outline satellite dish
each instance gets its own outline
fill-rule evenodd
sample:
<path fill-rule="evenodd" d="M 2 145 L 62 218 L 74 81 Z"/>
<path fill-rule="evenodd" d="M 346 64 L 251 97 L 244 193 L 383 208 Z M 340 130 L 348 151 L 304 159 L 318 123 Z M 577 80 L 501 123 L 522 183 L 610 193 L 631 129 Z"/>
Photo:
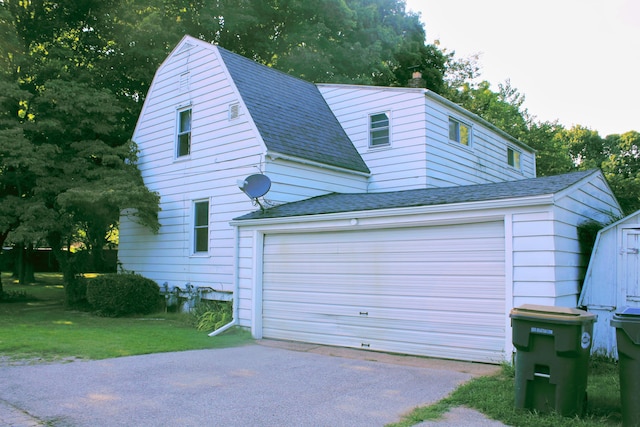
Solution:
<path fill-rule="evenodd" d="M 256 199 L 265 195 L 270 189 L 271 185 L 271 181 L 266 175 L 260 174 L 249 175 L 243 182 L 239 182 L 239 188 L 252 199 Z"/>

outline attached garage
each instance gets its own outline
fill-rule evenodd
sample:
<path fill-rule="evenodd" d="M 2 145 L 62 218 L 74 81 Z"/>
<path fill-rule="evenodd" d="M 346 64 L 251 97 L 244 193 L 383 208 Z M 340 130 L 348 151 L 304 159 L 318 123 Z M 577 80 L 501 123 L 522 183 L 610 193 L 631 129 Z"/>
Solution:
<path fill-rule="evenodd" d="M 237 227 L 238 248 L 235 317 L 240 325 L 251 329 L 253 337 L 289 340 L 389 352 L 492 363 L 509 360 L 512 352 L 509 312 L 516 305 L 531 303 L 575 307 L 584 270 L 577 235 L 578 225 L 587 220 L 606 221 L 607 213 L 619 208 L 600 172 L 592 171 L 514 182 L 386 193 L 332 194 L 282 205 L 240 217 L 231 223 Z"/>
<path fill-rule="evenodd" d="M 274 338 L 405 353 L 447 357 L 455 353 L 461 359 L 493 361 L 502 359 L 505 335 L 504 315 L 505 299 L 504 226 L 501 221 L 443 226 L 295 234 L 267 234 L 264 239 L 263 302 L 263 337 Z"/>

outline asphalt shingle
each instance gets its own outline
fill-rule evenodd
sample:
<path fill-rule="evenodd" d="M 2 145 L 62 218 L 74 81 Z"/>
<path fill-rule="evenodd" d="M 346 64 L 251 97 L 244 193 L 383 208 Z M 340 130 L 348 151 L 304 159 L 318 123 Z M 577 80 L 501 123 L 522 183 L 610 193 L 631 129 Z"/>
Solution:
<path fill-rule="evenodd" d="M 301 216 L 334 213 L 423 206 L 464 203 L 539 196 L 553 194 L 568 188 L 598 171 L 590 170 L 553 176 L 485 184 L 387 192 L 367 193 L 333 193 L 296 202 L 287 203 L 261 211 L 257 211 L 235 218 L 241 220 Z"/>
<path fill-rule="evenodd" d="M 221 56 L 269 151 L 300 158 L 359 172 L 369 173 L 369 169 L 325 101 L 316 85 L 262 65 L 222 48 L 218 47 Z"/>

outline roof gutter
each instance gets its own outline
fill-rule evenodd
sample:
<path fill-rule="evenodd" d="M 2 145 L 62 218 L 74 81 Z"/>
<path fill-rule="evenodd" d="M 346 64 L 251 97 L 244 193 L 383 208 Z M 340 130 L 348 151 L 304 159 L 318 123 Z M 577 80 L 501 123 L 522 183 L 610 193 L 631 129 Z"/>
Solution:
<path fill-rule="evenodd" d="M 298 157 L 280 153 L 268 150 L 265 157 L 274 160 L 282 159 L 288 161 L 295 162 L 307 165 L 331 170 L 339 172 L 353 174 L 369 178 L 372 174 L 369 172 L 362 172 L 331 165 L 310 160 L 305 159 Z"/>
<path fill-rule="evenodd" d="M 537 206 L 553 204 L 555 199 L 555 194 L 548 194 L 538 196 L 468 202 L 448 204 L 429 205 L 361 210 L 337 212 L 333 213 L 319 213 L 303 215 L 239 220 L 232 220 L 229 225 L 236 226 L 250 226 L 287 224 L 309 221 L 311 217 L 317 220 L 327 221 L 345 219 L 351 219 L 355 217 L 365 218 L 376 218 L 394 215 L 414 215 L 446 212 L 450 213 L 474 210 L 485 210 L 499 208 L 511 208 Z"/>

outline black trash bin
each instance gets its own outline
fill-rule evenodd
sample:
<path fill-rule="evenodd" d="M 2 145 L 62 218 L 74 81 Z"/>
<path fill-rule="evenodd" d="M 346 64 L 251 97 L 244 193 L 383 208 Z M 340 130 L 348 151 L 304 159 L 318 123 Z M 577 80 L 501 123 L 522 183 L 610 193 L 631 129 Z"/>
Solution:
<path fill-rule="evenodd" d="M 554 411 L 565 416 L 581 415 L 586 408 L 586 396 L 587 374 L 594 322 L 597 316 L 583 310 L 572 308 L 527 304 L 512 310 L 510 314 L 513 333 L 513 344 L 516 349 L 515 364 L 515 408 L 525 408 L 542 412 Z"/>
<path fill-rule="evenodd" d="M 620 392 L 622 408 L 623 427 L 640 426 L 640 308 L 634 307 L 627 307 L 622 309 L 614 315 L 611 321 L 611 326 L 616 327 L 616 337 L 618 353 L 618 361 L 620 381 Z"/>

